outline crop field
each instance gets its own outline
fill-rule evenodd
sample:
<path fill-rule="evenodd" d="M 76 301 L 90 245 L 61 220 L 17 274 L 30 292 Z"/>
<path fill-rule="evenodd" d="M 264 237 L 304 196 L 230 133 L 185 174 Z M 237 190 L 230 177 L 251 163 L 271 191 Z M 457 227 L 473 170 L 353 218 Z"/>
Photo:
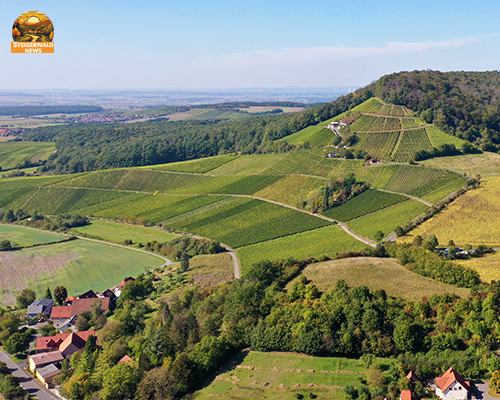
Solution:
<path fill-rule="evenodd" d="M 443 144 L 454 144 L 459 150 L 466 141 L 448 134 L 444 133 L 440 129 L 433 125 L 430 125 L 425 127 L 425 128 L 433 146 L 436 147 Z"/>
<path fill-rule="evenodd" d="M 384 289 L 388 295 L 414 301 L 419 300 L 423 297 L 429 297 L 435 294 L 452 293 L 465 298 L 471 293 L 469 289 L 451 286 L 417 274 L 408 270 L 394 259 L 363 257 L 355 257 L 328 261 L 310 265 L 305 268 L 302 273 L 307 279 L 313 281 L 320 291 L 328 293 L 334 287 L 336 282 L 341 279 L 345 280 L 349 287 L 364 285 L 373 290 Z M 291 287 L 292 283 L 287 286 Z"/>
<path fill-rule="evenodd" d="M 52 243 L 67 240 L 66 236 L 59 235 L 27 228 L 13 225 L 0 225 L 0 241 L 4 240 L 8 240 L 20 246 L 25 247 L 41 244 Z"/>
<path fill-rule="evenodd" d="M 355 147 L 358 148 L 363 149 L 372 157 L 376 159 L 388 160 L 390 157 L 397 142 L 398 138 L 399 132 L 381 132 L 377 133 L 361 133 L 357 134 L 360 140 Z"/>
<path fill-rule="evenodd" d="M 480 154 L 471 154 L 447 157 L 437 158 L 427 160 L 420 162 L 424 165 L 437 168 L 447 169 L 461 173 L 465 173 L 472 177 L 479 173 L 483 177 L 498 175 L 500 175 L 500 155 L 496 153 L 486 152 Z"/>
<path fill-rule="evenodd" d="M 346 233 L 337 225 L 331 225 L 322 228 L 256 244 L 239 248 L 236 252 L 242 264 L 243 269 L 261 260 L 286 259 L 292 257 L 298 259 L 303 259 L 311 257 L 320 257 L 324 255 L 333 257 L 340 253 L 348 251 L 356 251 L 364 249 L 367 245 L 359 241 Z"/>
<path fill-rule="evenodd" d="M 16 168 L 22 161 L 29 160 L 37 161 L 47 153 L 52 153 L 55 149 L 55 143 L 51 142 L 24 142 L 13 141 L 11 142 L 0 142 L 0 165 L 4 171 L 5 170 Z"/>
<path fill-rule="evenodd" d="M 332 208 L 323 212 L 323 214 L 331 218 L 341 221 L 348 221 L 390 206 L 407 200 L 409 199 L 404 196 L 396 194 L 384 192 L 374 189 L 370 189 L 351 199 L 347 202 L 337 207 Z"/>
<path fill-rule="evenodd" d="M 331 357 L 314 357 L 306 355 L 271 352 L 244 351 L 237 354 L 223 371 L 207 386 L 193 394 L 192 398 L 198 400 L 208 400 L 217 397 L 228 399 L 279 399 L 308 398 L 311 393 L 319 399 L 344 400 L 345 396 L 341 389 L 348 384 L 355 386 L 359 384 L 359 379 L 369 370 L 361 360 Z M 377 359 L 383 369 L 387 369 L 389 365 L 388 359 Z"/>
<path fill-rule="evenodd" d="M 358 111 L 364 113 L 379 114 L 383 114 L 380 112 L 384 106 L 384 103 L 379 99 L 374 97 L 369 99 L 361 104 L 353 108 L 353 111 Z"/>
<path fill-rule="evenodd" d="M 400 118 L 388 117 L 386 117 L 384 122 L 383 129 L 383 130 L 388 131 L 398 131 L 402 129 L 402 123 Z"/>
<path fill-rule="evenodd" d="M 423 150 L 429 151 L 431 148 L 431 144 L 424 128 L 420 128 L 418 129 L 406 130 L 401 132 L 400 138 L 397 144 L 393 154 L 393 159 L 398 162 L 406 162 L 410 160 L 414 159 L 417 152 Z"/>
<path fill-rule="evenodd" d="M 138 225 L 119 223 L 97 220 L 92 220 L 92 222 L 88 225 L 71 229 L 79 235 L 84 234 L 99 238 L 106 241 L 121 243 L 127 239 L 132 240 L 133 244 L 140 243 L 146 244 L 148 242 L 155 240 L 163 243 L 178 238 L 179 236 L 154 227 L 146 227 Z"/>
<path fill-rule="evenodd" d="M 301 232 L 332 224 L 330 222 L 305 213 L 282 207 L 274 204 L 252 199 L 240 198 L 217 208 L 185 220 L 170 224 L 170 228 L 178 231 L 198 234 L 221 242 L 235 248 Z"/>
<path fill-rule="evenodd" d="M 247 155 L 238 157 L 232 161 L 210 171 L 210 175 L 232 175 L 243 175 L 260 174 L 262 173 L 287 156 L 286 154 L 265 154 L 261 155 Z M 269 173 L 276 174 L 277 170 Z"/>
<path fill-rule="evenodd" d="M 254 194 L 255 196 L 275 201 L 293 206 L 298 206 L 299 202 L 307 198 L 311 192 L 324 186 L 326 181 L 324 179 L 301 175 L 292 175 L 290 176 L 285 176 L 273 184 Z"/>
<path fill-rule="evenodd" d="M 482 257 L 478 258 L 472 258 L 468 260 L 456 260 L 455 262 L 466 267 L 472 268 L 478 272 L 482 281 L 488 283 L 500 280 L 500 253 L 498 251 L 492 254 L 487 254 Z"/>
<path fill-rule="evenodd" d="M 204 158 L 179 162 L 143 167 L 141 168 L 148 169 L 170 171 L 178 172 L 197 173 L 206 173 L 210 171 L 234 160 L 238 157 L 235 156 L 222 155 L 218 156 Z"/>
<path fill-rule="evenodd" d="M 425 194 L 422 198 L 432 203 L 436 203 L 442 200 L 449 195 L 466 185 L 468 179 L 461 177 L 448 183 L 443 185 L 443 186 Z"/>
<path fill-rule="evenodd" d="M 418 166 L 400 165 L 395 171 L 393 175 L 385 187 L 386 190 L 395 192 L 408 194 L 426 184 L 447 174 L 447 171 L 429 168 L 423 168 Z"/>
<path fill-rule="evenodd" d="M 401 118 L 402 129 L 405 129 L 416 128 L 425 124 L 421 119 L 417 118 Z"/>
<path fill-rule="evenodd" d="M 22 204 L 27 200 L 31 194 L 37 190 L 34 188 L 26 187 L 21 189 L 13 190 L 0 190 L 0 208 L 10 209 L 14 210 L 21 207 Z"/>
<path fill-rule="evenodd" d="M 136 251 L 83 240 L 75 240 L 73 241 L 25 249 L 20 251 L 0 252 L 0 268 L 3 272 L 0 276 L 0 288 L 5 290 L 3 298 L 5 304 L 12 303 L 17 292 L 24 288 L 28 287 L 37 292 L 38 296 L 42 295 L 47 286 L 53 288 L 61 284 L 66 287 L 69 295 L 75 295 L 89 290 L 100 291 L 118 284 L 125 276 L 135 276 L 147 269 L 159 267 L 165 262 L 161 259 L 149 254 Z"/>
<path fill-rule="evenodd" d="M 479 188 L 470 190 L 452 202 L 442 211 L 413 230 L 409 235 L 401 240 L 406 241 L 411 241 L 415 235 L 435 234 L 441 244 L 446 245 L 449 240 L 454 240 L 457 246 L 463 246 L 467 244 L 477 245 L 482 244 L 496 247 L 500 245 L 500 177 L 489 177 L 483 180 Z"/>
<path fill-rule="evenodd" d="M 306 128 L 293 134 L 279 140 L 295 145 L 302 143 L 308 142 L 310 146 L 324 146 L 331 143 L 335 134 L 332 130 L 325 128 L 322 126 L 310 126 Z"/>
<path fill-rule="evenodd" d="M 397 226 L 400 226 L 413 219 L 427 210 L 428 206 L 420 202 L 413 200 L 409 200 L 386 208 L 350 221 L 347 224 L 352 230 L 361 235 L 374 240 L 378 231 L 382 231 L 385 236 L 394 231 Z"/>
<path fill-rule="evenodd" d="M 352 123 L 351 129 L 356 132 L 378 132 L 383 131 L 384 123 L 386 118 L 382 116 L 377 116 L 367 115 L 363 114 Z"/>

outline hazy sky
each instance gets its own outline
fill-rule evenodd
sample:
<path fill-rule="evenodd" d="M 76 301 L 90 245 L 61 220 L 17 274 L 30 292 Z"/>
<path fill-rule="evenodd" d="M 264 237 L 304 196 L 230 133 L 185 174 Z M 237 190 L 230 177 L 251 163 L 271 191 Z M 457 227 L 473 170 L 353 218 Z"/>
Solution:
<path fill-rule="evenodd" d="M 142 0 L 28 1 L 2 2 L 0 14 L 1 37 L 0 46 L 0 89 L 41 89 L 54 87 L 79 89 L 112 88 L 116 89 L 143 88 L 171 89 L 277 87 L 361 87 L 386 74 L 403 70 L 427 69 L 450 70 L 492 70 L 500 68 L 500 29 L 498 22 L 500 0 L 485 0 L 475 3 L 469 0 L 399 0 L 395 1 L 351 0 L 253 0 L 249 1 L 233 0 Z M 10 54 L 11 29 L 16 17 L 27 11 L 38 11 L 47 14 L 55 26 L 55 54 Z"/>

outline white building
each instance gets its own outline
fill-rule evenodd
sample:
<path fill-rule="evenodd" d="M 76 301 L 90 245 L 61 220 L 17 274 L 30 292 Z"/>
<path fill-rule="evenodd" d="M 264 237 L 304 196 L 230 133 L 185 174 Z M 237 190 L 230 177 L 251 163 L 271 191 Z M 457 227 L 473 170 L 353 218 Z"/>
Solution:
<path fill-rule="evenodd" d="M 470 382 L 464 380 L 464 378 L 459 374 L 451 367 L 442 376 L 435 379 L 436 385 L 436 396 L 444 400 L 466 400 L 469 398 L 470 388 Z"/>

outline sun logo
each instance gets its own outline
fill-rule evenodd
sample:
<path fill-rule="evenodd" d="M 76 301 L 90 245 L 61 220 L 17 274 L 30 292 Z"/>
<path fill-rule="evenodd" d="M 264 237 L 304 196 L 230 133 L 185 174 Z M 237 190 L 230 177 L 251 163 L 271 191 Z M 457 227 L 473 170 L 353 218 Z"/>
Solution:
<path fill-rule="evenodd" d="M 54 47 L 53 41 L 54 35 L 54 28 L 50 19 L 44 14 L 37 11 L 28 11 L 28 12 L 21 14 L 15 21 L 12 28 L 12 33 L 13 41 L 11 47 L 12 53 L 54 53 Z"/>

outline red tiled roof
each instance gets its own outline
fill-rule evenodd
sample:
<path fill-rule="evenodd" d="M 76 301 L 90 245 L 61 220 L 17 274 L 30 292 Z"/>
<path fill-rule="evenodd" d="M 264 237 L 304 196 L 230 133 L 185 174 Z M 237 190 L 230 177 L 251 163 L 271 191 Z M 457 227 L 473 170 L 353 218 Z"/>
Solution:
<path fill-rule="evenodd" d="M 134 281 L 136 280 L 132 277 L 126 277 L 125 279 L 120 282 L 117 286 L 120 288 L 124 286 L 125 284 L 126 283 L 130 281 Z"/>
<path fill-rule="evenodd" d="M 71 307 L 69 306 L 55 306 L 57 307 L 53 307 L 50 318 L 53 319 L 66 319 L 70 317 Z"/>
<path fill-rule="evenodd" d="M 36 338 L 36 351 L 42 351 L 50 349 L 58 348 L 63 342 L 71 333 L 63 333 L 52 336 Z M 90 335 L 96 335 L 94 330 L 87 331 L 75 332 L 76 335 L 86 342 Z M 53 344 L 49 346 L 49 343 Z"/>
<path fill-rule="evenodd" d="M 133 359 L 130 356 L 126 355 L 122 357 L 118 362 L 119 363 L 128 363 Z"/>
<path fill-rule="evenodd" d="M 84 349 L 86 344 L 86 340 L 83 339 L 74 332 L 69 334 L 67 338 L 64 340 L 60 346 L 59 350 L 63 353 L 70 345 L 74 345 L 75 346 L 79 349 Z"/>
<path fill-rule="evenodd" d="M 401 400 L 411 400 L 411 390 L 402 390 L 401 393 Z"/>
<path fill-rule="evenodd" d="M 407 374 L 406 378 L 410 380 L 412 379 L 416 381 L 418 381 L 419 380 L 414 371 L 413 370 L 409 370 L 411 371 Z"/>
<path fill-rule="evenodd" d="M 459 374 L 451 367 L 441 376 L 435 379 L 436 384 L 441 390 L 443 392 L 446 390 L 456 381 L 459 383 L 468 391 L 470 390 L 470 386 L 468 382 L 464 380 L 464 378 Z"/>
<path fill-rule="evenodd" d="M 109 297 L 105 297 L 99 299 L 95 298 L 75 299 L 72 303 L 70 307 L 70 316 L 79 315 L 84 312 L 92 310 L 92 304 L 96 301 L 101 301 L 101 310 L 105 311 L 109 309 L 110 299 Z"/>
<path fill-rule="evenodd" d="M 70 303 L 77 298 L 74 296 L 70 296 L 65 299 L 65 303 Z"/>

